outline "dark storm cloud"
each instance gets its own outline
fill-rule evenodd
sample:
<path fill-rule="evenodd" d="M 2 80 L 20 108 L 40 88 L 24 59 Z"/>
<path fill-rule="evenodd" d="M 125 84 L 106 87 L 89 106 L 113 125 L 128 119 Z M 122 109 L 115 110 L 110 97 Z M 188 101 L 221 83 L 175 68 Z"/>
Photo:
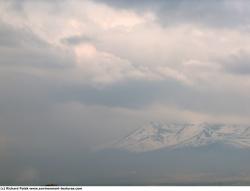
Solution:
<path fill-rule="evenodd" d="M 150 0 L 145 0 L 141 1 L 131 0 L 126 1 L 120 0 L 96 0 L 97 2 L 104 3 L 110 6 L 121 9 L 130 9 L 135 10 L 142 13 L 147 10 L 152 11 L 158 16 L 158 22 L 165 26 L 174 24 L 193 23 L 199 24 L 212 27 L 235 27 L 242 26 L 250 22 L 249 15 L 250 7 L 250 3 L 246 1 L 242 0 L 237 1 L 229 0 L 214 0 L 208 1 L 190 0 L 158 0 L 154 1 Z"/>

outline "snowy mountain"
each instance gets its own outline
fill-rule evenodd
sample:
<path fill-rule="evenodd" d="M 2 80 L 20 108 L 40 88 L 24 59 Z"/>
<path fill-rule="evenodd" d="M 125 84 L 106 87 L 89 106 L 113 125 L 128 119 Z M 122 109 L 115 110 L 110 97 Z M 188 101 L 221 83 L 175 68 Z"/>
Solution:
<path fill-rule="evenodd" d="M 238 125 L 212 124 L 207 123 L 197 124 L 165 124 L 154 122 L 152 122 L 147 125 L 135 131 L 123 138 L 115 142 L 112 146 L 112 148 L 130 151 L 133 152 L 143 152 L 166 148 L 167 149 L 171 149 L 191 147 L 197 147 L 206 146 L 215 143 L 219 143 L 238 148 L 250 148 L 250 126 Z"/>

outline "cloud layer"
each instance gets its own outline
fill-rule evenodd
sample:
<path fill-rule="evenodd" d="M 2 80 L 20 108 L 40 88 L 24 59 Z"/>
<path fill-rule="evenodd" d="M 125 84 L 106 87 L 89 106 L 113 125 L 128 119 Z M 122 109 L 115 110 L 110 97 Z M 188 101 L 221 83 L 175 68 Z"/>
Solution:
<path fill-rule="evenodd" d="M 150 0 L 140 1 L 103 0 L 89 1 L 52 1 L 11 0 L 0 2 L 0 124 L 0 157 L 8 156 L 17 149 L 33 150 L 44 149 L 51 145 L 51 151 L 66 146 L 79 148 L 81 144 L 85 150 L 96 146 L 136 128 L 140 125 L 152 120 L 196 122 L 201 121 L 240 123 L 249 123 L 250 67 L 250 21 L 250 3 L 243 1 L 181 1 Z M 16 177 L 17 182 L 39 179 L 39 173 L 30 165 L 25 169 L 19 169 L 24 178 Z M 71 138 L 75 140 L 70 146 L 61 140 Z"/>

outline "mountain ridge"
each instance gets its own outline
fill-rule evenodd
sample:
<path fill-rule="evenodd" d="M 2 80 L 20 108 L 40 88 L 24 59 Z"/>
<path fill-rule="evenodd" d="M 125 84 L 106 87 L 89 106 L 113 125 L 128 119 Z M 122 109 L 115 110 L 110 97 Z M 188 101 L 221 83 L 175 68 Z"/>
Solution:
<path fill-rule="evenodd" d="M 131 152 L 145 152 L 162 149 L 164 148 L 169 149 L 173 149 L 189 147 L 199 147 L 208 145 L 214 143 L 220 143 L 234 147 L 239 148 L 250 148 L 250 125 L 231 125 L 225 124 L 201 123 L 196 124 L 182 123 L 167 123 L 167 124 L 156 122 L 150 122 L 150 123 L 142 127 L 135 130 L 112 144 L 111 148 L 130 151 Z"/>

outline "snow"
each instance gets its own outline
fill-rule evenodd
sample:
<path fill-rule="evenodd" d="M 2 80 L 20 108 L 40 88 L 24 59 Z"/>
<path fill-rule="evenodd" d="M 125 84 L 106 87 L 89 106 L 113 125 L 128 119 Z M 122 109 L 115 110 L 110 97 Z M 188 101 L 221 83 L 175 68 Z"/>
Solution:
<path fill-rule="evenodd" d="M 127 150 L 133 152 L 143 152 L 155 150 L 163 148 L 172 148 L 170 149 L 189 147 L 198 147 L 207 145 L 218 142 L 226 144 L 234 147 L 241 148 L 250 148 L 250 126 L 238 125 L 214 124 L 203 123 L 201 124 L 174 124 L 176 123 L 165 124 L 156 122 L 152 122 L 137 130 L 123 138 L 117 141 L 111 146 L 114 148 Z"/>

